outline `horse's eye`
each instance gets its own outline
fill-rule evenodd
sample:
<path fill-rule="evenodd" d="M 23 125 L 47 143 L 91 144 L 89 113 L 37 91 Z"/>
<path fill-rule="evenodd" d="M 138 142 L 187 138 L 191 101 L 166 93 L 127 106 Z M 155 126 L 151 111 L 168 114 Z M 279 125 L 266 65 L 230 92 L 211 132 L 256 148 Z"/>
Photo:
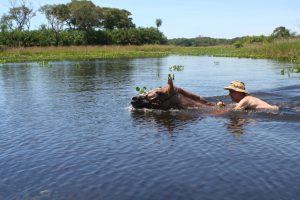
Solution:
<path fill-rule="evenodd" d="M 157 96 L 161 97 L 167 95 L 164 93 L 159 91 L 155 93 L 157 94 Z"/>

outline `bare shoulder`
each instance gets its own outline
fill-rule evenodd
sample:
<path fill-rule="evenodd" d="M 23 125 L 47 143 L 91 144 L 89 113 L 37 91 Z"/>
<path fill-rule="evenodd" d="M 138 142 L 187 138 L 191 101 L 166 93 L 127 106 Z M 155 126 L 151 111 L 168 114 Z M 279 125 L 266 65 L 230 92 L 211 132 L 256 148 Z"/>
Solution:
<path fill-rule="evenodd" d="M 247 96 L 241 101 L 245 100 L 243 101 L 245 101 L 245 105 L 248 105 L 245 107 L 252 109 L 276 109 L 274 108 L 278 109 L 278 107 L 276 106 L 271 105 L 263 100 L 256 97 L 250 96 L 251 95 Z"/>
<path fill-rule="evenodd" d="M 247 95 L 246 97 L 245 97 L 238 103 L 237 104 L 233 110 L 242 110 L 247 108 L 248 106 L 249 108 L 249 101 L 251 101 L 251 97 L 250 100 Z"/>

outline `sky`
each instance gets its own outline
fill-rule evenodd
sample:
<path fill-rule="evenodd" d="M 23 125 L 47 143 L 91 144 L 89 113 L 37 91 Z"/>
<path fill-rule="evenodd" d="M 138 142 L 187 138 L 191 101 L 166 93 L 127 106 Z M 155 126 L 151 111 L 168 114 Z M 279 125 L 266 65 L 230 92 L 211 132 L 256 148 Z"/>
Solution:
<path fill-rule="evenodd" d="M 276 27 L 283 26 L 292 31 L 300 34 L 300 0 L 208 0 L 183 0 L 179 1 L 173 0 L 91 0 L 96 5 L 102 7 L 107 7 L 125 9 L 131 12 L 133 20 L 137 27 L 156 27 L 155 22 L 156 19 L 162 19 L 162 24 L 160 29 L 168 39 L 179 38 L 192 38 L 200 36 L 204 36 L 216 38 L 225 38 L 229 39 L 242 36 L 263 35 L 270 35 Z M 38 10 L 40 6 L 47 4 L 57 4 L 70 2 L 72 0 L 27 0 L 31 2 L 34 9 Z M 43 15 L 39 14 L 31 20 L 31 29 L 37 29 L 40 24 L 47 22 Z M 9 0 L 0 0 L 0 16 L 8 12 L 10 5 Z"/>

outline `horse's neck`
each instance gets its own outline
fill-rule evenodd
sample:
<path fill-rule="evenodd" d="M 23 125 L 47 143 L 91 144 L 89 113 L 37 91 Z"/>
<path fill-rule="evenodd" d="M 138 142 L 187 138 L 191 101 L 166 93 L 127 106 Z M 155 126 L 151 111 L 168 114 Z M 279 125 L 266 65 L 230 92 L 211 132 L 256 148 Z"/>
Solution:
<path fill-rule="evenodd" d="M 207 100 L 199 96 L 185 90 L 181 88 L 177 88 L 175 89 L 178 94 L 180 94 L 186 98 L 187 98 L 195 102 L 195 104 L 201 104 L 209 106 L 213 105 L 214 104 L 207 101 Z M 190 100 L 189 102 L 191 102 Z"/>

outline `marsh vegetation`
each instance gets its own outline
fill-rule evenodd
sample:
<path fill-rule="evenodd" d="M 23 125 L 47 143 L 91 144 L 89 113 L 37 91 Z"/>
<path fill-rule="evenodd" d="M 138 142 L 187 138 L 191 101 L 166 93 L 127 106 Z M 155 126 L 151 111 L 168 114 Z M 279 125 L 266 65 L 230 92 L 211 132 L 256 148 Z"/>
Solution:
<path fill-rule="evenodd" d="M 209 55 L 219 57 L 233 57 L 256 58 L 272 59 L 290 62 L 291 63 L 300 63 L 300 38 L 294 38 L 292 39 L 285 39 L 277 40 L 271 43 L 253 44 L 246 44 L 241 48 L 237 48 L 232 45 L 223 45 L 204 47 L 186 47 L 170 45 L 109 45 L 87 46 L 52 47 L 10 47 L 0 53 L 0 63 L 11 62 L 36 61 L 72 60 L 88 60 L 103 59 L 149 57 L 162 57 L 170 55 L 193 55 L 197 56 L 202 55 Z"/>
<path fill-rule="evenodd" d="M 31 61 L 44 62 L 62 60 L 88 60 L 103 59 L 149 57 L 161 57 L 171 55 L 204 55 L 228 57 L 263 58 L 281 60 L 287 61 L 291 63 L 300 63 L 300 38 L 293 32 L 282 26 L 277 27 L 269 36 L 247 36 L 229 39 L 221 39 L 206 37 L 168 39 L 159 29 L 162 24 L 162 20 L 158 18 L 154 23 L 157 27 L 136 27 L 129 11 L 123 9 L 102 7 L 95 4 L 91 1 L 86 1 L 72 0 L 68 3 L 62 4 L 47 4 L 40 7 L 38 11 L 33 10 L 29 3 L 23 0 L 11 1 L 11 6 L 8 12 L 2 15 L 0 21 L 0 65 L 9 62 L 18 62 Z M 45 16 L 47 21 L 39 26 L 37 30 L 30 29 L 30 22 L 36 15 L 39 12 Z"/>

